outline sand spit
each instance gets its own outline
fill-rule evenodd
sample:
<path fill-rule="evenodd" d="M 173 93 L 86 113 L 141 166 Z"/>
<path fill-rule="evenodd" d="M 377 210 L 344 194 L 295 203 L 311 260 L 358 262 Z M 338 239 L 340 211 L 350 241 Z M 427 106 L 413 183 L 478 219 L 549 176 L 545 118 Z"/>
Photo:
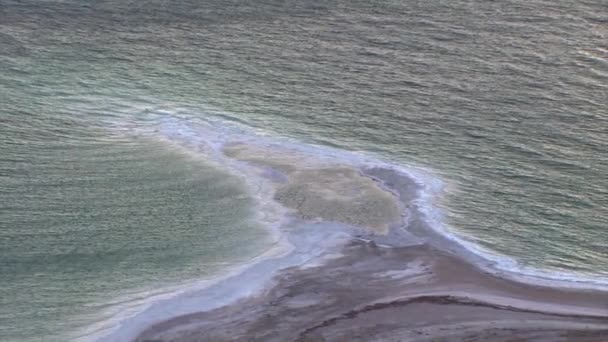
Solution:
<path fill-rule="evenodd" d="M 608 297 L 606 293 L 541 287 L 496 278 L 455 257 L 427 245 L 404 247 L 382 248 L 373 243 L 354 240 L 343 250 L 344 256 L 317 267 L 288 269 L 276 278 L 274 286 L 261 296 L 247 299 L 216 310 L 176 318 L 149 328 L 137 338 L 138 342 L 167 341 L 429 341 L 489 341 L 533 340 L 538 341 L 604 341 L 608 333 Z"/>
<path fill-rule="evenodd" d="M 135 342 L 254 341 L 546 341 L 605 341 L 608 336 L 608 291 L 552 287 L 521 282 L 489 272 L 488 264 L 472 253 L 429 227 L 416 205 L 421 186 L 398 170 L 380 166 L 363 167 L 334 163 L 295 153 L 284 153 L 245 144 L 232 144 L 223 148 L 226 156 L 259 167 L 259 174 L 275 186 L 275 200 L 294 211 L 294 219 L 321 224 L 325 221 L 368 229 L 352 229 L 351 241 L 327 252 L 313 263 L 285 269 L 277 273 L 265 291 L 209 311 L 180 316 L 151 326 L 136 337 Z"/>

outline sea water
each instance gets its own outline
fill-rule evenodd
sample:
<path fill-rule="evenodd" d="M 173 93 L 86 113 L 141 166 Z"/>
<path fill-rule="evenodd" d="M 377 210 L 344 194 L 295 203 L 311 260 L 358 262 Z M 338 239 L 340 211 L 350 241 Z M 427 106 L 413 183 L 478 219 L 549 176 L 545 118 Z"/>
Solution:
<path fill-rule="evenodd" d="M 89 340 L 106 332 L 108 322 L 127 320 L 148 306 L 195 285 L 202 287 L 281 246 L 281 238 L 275 235 L 252 182 L 213 156 L 213 143 L 222 143 L 223 133 L 291 143 L 332 158 L 377 160 L 409 170 L 434 194 L 422 200 L 435 226 L 507 269 L 590 284 L 604 283 L 608 275 L 608 60 L 606 6 L 602 1 L 512 1 L 495 3 L 374 1 L 255 1 L 20 1 L 0 0 L 0 204 L 0 341 L 41 341 Z M 217 136 L 212 142 L 197 126 L 209 122 Z"/>

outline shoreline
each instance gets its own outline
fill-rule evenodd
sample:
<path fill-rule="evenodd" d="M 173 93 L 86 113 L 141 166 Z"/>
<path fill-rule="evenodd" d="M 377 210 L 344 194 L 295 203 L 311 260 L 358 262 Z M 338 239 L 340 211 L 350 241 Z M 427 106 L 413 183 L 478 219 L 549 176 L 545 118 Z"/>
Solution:
<path fill-rule="evenodd" d="M 529 283 L 510 278 L 506 271 L 500 277 L 489 261 L 431 228 L 416 205 L 422 187 L 408 176 L 391 167 L 358 167 L 361 176 L 371 179 L 384 190 L 394 195 L 402 212 L 400 223 L 392 221 L 388 231 L 373 229 L 367 231 L 356 230 L 338 251 L 327 251 L 315 258 L 317 263 L 291 266 L 277 272 L 259 293 L 239 299 L 232 303 L 212 310 L 178 316 L 149 326 L 133 342 L 218 340 L 301 341 L 398 339 L 421 340 L 436 338 L 466 338 L 477 339 L 536 336 L 543 339 L 558 337 L 580 336 L 590 341 L 598 341 L 608 333 L 608 293 L 602 290 L 578 289 Z M 272 172 L 271 182 L 282 184 L 292 170 L 280 168 L 298 162 L 292 157 L 287 164 L 278 164 L 277 160 L 265 161 L 259 157 L 251 158 L 249 150 L 245 162 L 282 172 L 281 177 Z M 301 207 L 296 207 L 295 217 L 306 218 Z M 399 315 L 402 320 L 396 321 L 388 317 Z M 316 220 L 317 225 L 332 223 Z M 373 329 L 380 324 L 384 329 Z M 330 253 L 333 257 L 324 259 Z"/>
<path fill-rule="evenodd" d="M 348 154 L 316 153 L 316 147 L 285 145 L 241 133 L 236 138 L 224 131 L 199 130 L 172 120 L 163 133 L 167 139 L 188 148 L 209 153 L 216 161 L 255 185 L 259 209 L 274 209 L 272 231 L 293 247 L 287 255 L 263 260 L 210 288 L 197 291 L 155 304 L 148 316 L 122 322 L 120 330 L 127 330 L 128 334 L 110 334 L 111 340 L 130 341 L 262 340 L 332 340 L 339 339 L 356 340 L 355 335 L 338 336 L 335 328 L 323 330 L 334 322 L 349 321 L 367 313 L 397 310 L 405 321 L 418 319 L 413 306 L 429 311 L 427 319 L 415 326 L 427 324 L 423 335 L 441 337 L 441 331 L 468 331 L 473 336 L 495 329 L 517 330 L 523 335 L 543 330 L 543 334 L 590 334 L 591 342 L 597 331 L 608 332 L 608 290 L 568 287 L 568 281 L 551 280 L 549 285 L 532 277 L 500 269 L 497 265 L 448 234 L 444 234 L 429 222 L 428 213 L 422 210 L 434 196 L 420 179 L 397 166 Z M 387 339 L 405 337 L 414 327 L 402 322 L 393 326 L 394 335 Z M 433 328 L 454 315 L 465 320 L 451 322 L 453 327 Z M 522 319 L 539 321 L 537 325 L 525 327 L 517 322 Z M 279 335 L 254 337 L 262 332 L 274 332 Z M 458 312 L 439 319 L 444 310 Z M 208 305 L 209 299 L 219 299 L 221 304 Z M 378 337 L 362 331 L 368 340 Z M 322 339 L 314 339 L 320 328 Z M 377 318 L 375 324 L 389 324 Z M 496 322 L 489 324 L 488 317 L 494 317 Z M 285 327 L 284 332 L 277 331 L 276 326 Z M 235 296 L 230 289 L 241 293 Z M 217 295 L 224 291 L 226 298 Z M 173 310 L 164 310 L 168 304 Z M 418 335 L 407 338 L 417 340 Z"/>

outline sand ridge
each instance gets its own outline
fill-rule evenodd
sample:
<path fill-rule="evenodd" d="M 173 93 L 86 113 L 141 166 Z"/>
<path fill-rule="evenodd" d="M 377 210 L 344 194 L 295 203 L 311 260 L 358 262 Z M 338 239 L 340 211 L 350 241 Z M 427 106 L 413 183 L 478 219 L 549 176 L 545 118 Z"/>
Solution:
<path fill-rule="evenodd" d="M 220 309 L 179 317 L 149 328 L 138 338 L 136 342 L 171 341 L 189 342 L 203 341 L 429 341 L 434 339 L 442 341 L 532 340 L 539 341 L 572 340 L 572 336 L 584 336 L 586 341 L 602 341 L 608 331 L 608 309 L 605 293 L 541 287 L 497 279 L 456 258 L 426 245 L 394 248 L 381 248 L 373 243 L 355 240 L 343 249 L 344 256 L 317 267 L 289 269 L 277 276 L 275 285 L 261 296 L 248 298 Z M 402 270 L 408 264 L 411 272 L 398 277 L 383 276 L 387 271 Z"/>

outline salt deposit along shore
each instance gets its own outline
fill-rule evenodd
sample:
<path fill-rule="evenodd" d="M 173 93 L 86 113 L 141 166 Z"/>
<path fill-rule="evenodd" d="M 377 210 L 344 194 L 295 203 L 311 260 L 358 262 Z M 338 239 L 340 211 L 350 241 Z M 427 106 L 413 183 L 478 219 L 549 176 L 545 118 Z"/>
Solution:
<path fill-rule="evenodd" d="M 499 269 L 495 265 L 431 226 L 428 216 L 422 209 L 423 185 L 401 170 L 385 165 L 348 163 L 332 158 L 317 159 L 314 155 L 290 150 L 286 147 L 258 145 L 239 140 L 221 144 L 220 155 L 251 177 L 259 177 L 271 189 L 272 199 L 285 208 L 290 220 L 279 229 L 286 237 L 295 239 L 304 227 L 312 227 L 321 232 L 339 227 L 349 236 L 340 243 L 330 244 L 320 253 L 304 262 L 277 268 L 261 289 L 211 309 L 179 315 L 151 323 L 134 338 L 135 342 L 186 341 L 504 341 L 522 340 L 543 341 L 605 341 L 608 337 L 608 292 L 601 288 L 570 286 L 568 282 L 546 281 Z M 295 244 L 291 254 L 306 253 Z M 319 244 L 318 240 L 310 239 L 310 243 Z M 233 281 L 239 283 L 238 274 Z"/>

